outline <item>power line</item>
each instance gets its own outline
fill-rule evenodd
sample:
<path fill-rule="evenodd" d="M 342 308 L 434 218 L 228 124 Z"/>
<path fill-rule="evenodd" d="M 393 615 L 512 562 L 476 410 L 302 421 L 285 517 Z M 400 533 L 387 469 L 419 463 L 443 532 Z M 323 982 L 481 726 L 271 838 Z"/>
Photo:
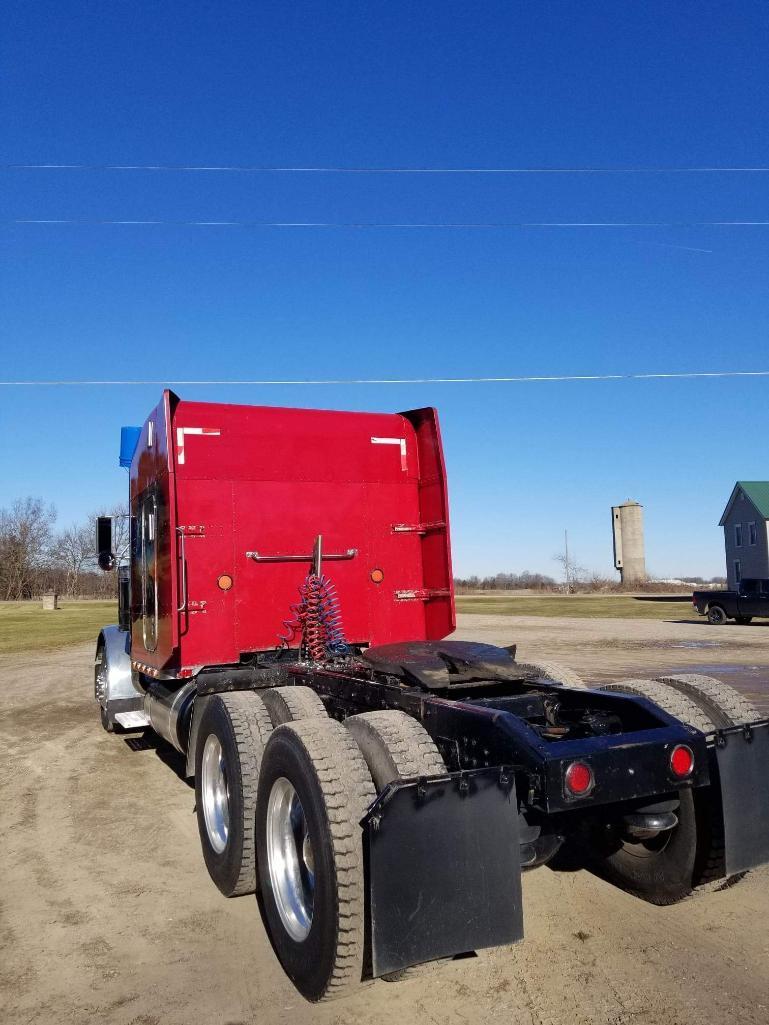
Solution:
<path fill-rule="evenodd" d="M 403 175 L 443 174 L 452 175 L 556 175 L 681 174 L 769 173 L 769 166 L 698 166 L 678 167 L 674 166 L 582 167 L 453 167 L 295 166 L 243 165 L 123 164 L 54 163 L 0 163 L 0 170 L 144 171 L 149 172 L 209 172 L 314 174 Z"/>
<path fill-rule="evenodd" d="M 593 382 L 648 380 L 769 377 L 769 370 L 749 371 L 708 371 L 573 375 L 540 375 L 484 377 L 430 378 L 311 379 L 263 379 L 259 380 L 237 379 L 205 380 L 100 380 L 92 379 L 70 380 L 0 380 L 0 387 L 38 387 L 145 386 L 357 386 L 522 383 Z"/>
<path fill-rule="evenodd" d="M 44 218 L 15 218 L 1 221 L 0 225 L 11 226 L 114 226 L 223 227 L 293 229 L 353 229 L 358 230 L 399 229 L 472 230 L 485 229 L 508 230 L 535 229 L 583 229 L 587 228 L 610 229 L 644 228 L 769 227 L 769 220 L 629 221 L 468 222 L 423 222 L 293 221 L 225 220 L 164 219 Z"/>

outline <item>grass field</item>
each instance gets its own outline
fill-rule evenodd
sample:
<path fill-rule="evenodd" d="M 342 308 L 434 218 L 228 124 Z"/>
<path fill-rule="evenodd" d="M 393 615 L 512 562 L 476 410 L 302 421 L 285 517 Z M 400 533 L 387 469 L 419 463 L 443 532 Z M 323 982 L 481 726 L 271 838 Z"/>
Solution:
<path fill-rule="evenodd" d="M 640 600 L 627 595 L 571 596 L 562 595 L 512 596 L 495 594 L 488 596 L 461 595 L 457 597 L 457 612 L 492 615 L 593 618 L 638 618 L 654 620 L 698 620 L 689 601 L 659 602 Z M 117 607 L 113 601 L 63 601 L 58 611 L 43 612 L 40 601 L 23 602 L 0 602 L 0 654 L 52 649 L 95 639 L 101 626 L 117 621 Z"/>
<path fill-rule="evenodd" d="M 591 618 L 638 618 L 656 620 L 695 620 L 699 619 L 689 599 L 680 602 L 640 600 L 629 595 L 566 595 L 520 596 L 495 594 L 489 596 L 457 595 L 457 611 L 464 613 L 493 615 Z"/>
<path fill-rule="evenodd" d="M 95 642 L 99 630 L 103 625 L 116 622 L 118 605 L 113 601 L 60 601 L 60 608 L 55 611 L 43 611 L 39 600 L 26 602 L 0 602 L 0 654 L 46 650 L 90 640 Z"/>

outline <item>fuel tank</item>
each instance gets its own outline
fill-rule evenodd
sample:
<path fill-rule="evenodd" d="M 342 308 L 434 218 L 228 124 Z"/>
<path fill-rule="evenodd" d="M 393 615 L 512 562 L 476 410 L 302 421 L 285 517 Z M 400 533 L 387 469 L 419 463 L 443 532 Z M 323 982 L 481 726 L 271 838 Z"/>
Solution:
<path fill-rule="evenodd" d="M 193 680 L 180 686 L 174 686 L 174 681 L 155 680 L 149 685 L 144 698 L 144 711 L 154 730 L 182 753 L 186 753 L 192 709 L 196 692 L 196 685 Z"/>

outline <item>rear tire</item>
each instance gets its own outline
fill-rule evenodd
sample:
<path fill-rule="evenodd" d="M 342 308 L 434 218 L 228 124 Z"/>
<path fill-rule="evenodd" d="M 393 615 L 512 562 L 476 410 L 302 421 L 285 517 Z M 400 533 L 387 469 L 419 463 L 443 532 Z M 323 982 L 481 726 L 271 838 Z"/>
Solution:
<path fill-rule="evenodd" d="M 598 688 L 603 691 L 624 693 L 646 698 L 676 718 L 690 725 L 704 733 L 712 732 L 714 728 L 712 718 L 697 704 L 687 696 L 672 687 L 658 681 L 642 679 L 630 679 L 604 685 Z"/>
<path fill-rule="evenodd" d="M 365 760 L 377 791 L 381 791 L 387 784 L 397 779 L 441 774 L 446 772 L 445 763 L 433 740 L 419 722 L 405 713 L 397 710 L 385 710 L 359 714 L 347 718 L 344 724 L 354 738 Z"/>
<path fill-rule="evenodd" d="M 668 905 L 676 903 L 691 895 L 699 881 L 699 862 L 707 859 L 698 832 L 698 817 L 692 788 L 678 790 L 679 807 L 676 813 L 679 822 L 673 829 L 650 840 L 634 842 L 618 839 L 616 848 L 594 862 L 596 872 L 619 887 L 653 904 Z M 604 691 L 625 693 L 645 697 L 673 716 L 703 732 L 711 732 L 715 725 L 702 708 L 683 693 L 664 683 L 648 680 L 625 680 L 600 687 Z"/>
<path fill-rule="evenodd" d="M 254 829 L 254 818 L 261 759 L 272 728 L 267 710 L 257 694 L 247 691 L 214 696 L 207 699 L 197 731 L 195 758 L 195 787 L 197 820 L 204 859 L 211 879 L 225 896 L 238 896 L 255 892 L 257 878 Z"/>
<path fill-rule="evenodd" d="M 708 622 L 713 625 L 722 625 L 726 623 L 728 618 L 723 608 L 718 605 L 712 605 L 708 607 L 707 616 Z"/>
<path fill-rule="evenodd" d="M 381 791 L 387 784 L 398 779 L 445 774 L 446 765 L 437 747 L 428 733 L 417 720 L 398 710 L 384 710 L 359 714 L 345 719 L 345 725 L 354 738 L 365 760 L 377 791 Z M 392 982 L 406 981 L 433 970 L 440 963 L 435 961 L 409 967 L 381 976 L 383 981 Z"/>
<path fill-rule="evenodd" d="M 678 824 L 670 831 L 651 840 L 632 843 L 623 841 L 620 847 L 603 858 L 597 866 L 598 873 L 612 883 L 648 902 L 662 906 L 675 904 L 689 896 L 694 891 L 697 850 L 697 825 L 692 789 L 679 790 Z"/>
<path fill-rule="evenodd" d="M 658 681 L 672 687 L 698 704 L 717 726 L 726 727 L 757 721 L 761 716 L 758 711 L 735 687 L 709 676 L 701 674 L 678 674 L 657 678 Z"/>
<path fill-rule="evenodd" d="M 283 724 L 274 731 L 266 747 L 261 769 L 256 810 L 256 834 L 262 912 L 273 947 L 286 973 L 305 998 L 314 1002 L 346 994 L 361 983 L 364 968 L 365 894 L 362 831 L 360 822 L 376 793 L 365 762 L 351 735 L 341 723 L 324 716 Z"/>
<path fill-rule="evenodd" d="M 516 666 L 526 672 L 540 677 L 546 680 L 557 683 L 567 687 L 583 688 L 587 686 L 579 674 L 572 669 L 556 662 L 515 662 Z"/>
<path fill-rule="evenodd" d="M 273 727 L 289 722 L 310 718 L 325 717 L 327 712 L 319 696 L 311 688 L 302 686 L 284 686 L 262 690 L 261 697 L 268 710 Z"/>

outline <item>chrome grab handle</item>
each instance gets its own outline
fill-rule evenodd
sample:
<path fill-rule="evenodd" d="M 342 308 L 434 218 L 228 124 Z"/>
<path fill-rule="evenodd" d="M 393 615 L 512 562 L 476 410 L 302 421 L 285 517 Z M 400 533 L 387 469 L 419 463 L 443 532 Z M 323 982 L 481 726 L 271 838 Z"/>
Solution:
<path fill-rule="evenodd" d="M 183 528 L 177 526 L 176 530 L 181 540 L 180 552 L 181 562 L 181 592 L 182 600 L 181 604 L 177 606 L 177 612 L 186 612 L 188 599 L 187 586 L 186 551 L 185 544 L 185 534 Z"/>
<path fill-rule="evenodd" d="M 283 554 L 265 555 L 255 551 L 246 551 L 246 557 L 254 561 L 266 563 L 285 562 L 312 562 L 314 558 L 314 553 L 308 554 Z M 358 549 L 351 548 L 342 553 L 335 553 L 329 554 L 323 553 L 322 557 L 324 561 L 331 560 L 339 561 L 353 559 L 358 553 Z"/>

